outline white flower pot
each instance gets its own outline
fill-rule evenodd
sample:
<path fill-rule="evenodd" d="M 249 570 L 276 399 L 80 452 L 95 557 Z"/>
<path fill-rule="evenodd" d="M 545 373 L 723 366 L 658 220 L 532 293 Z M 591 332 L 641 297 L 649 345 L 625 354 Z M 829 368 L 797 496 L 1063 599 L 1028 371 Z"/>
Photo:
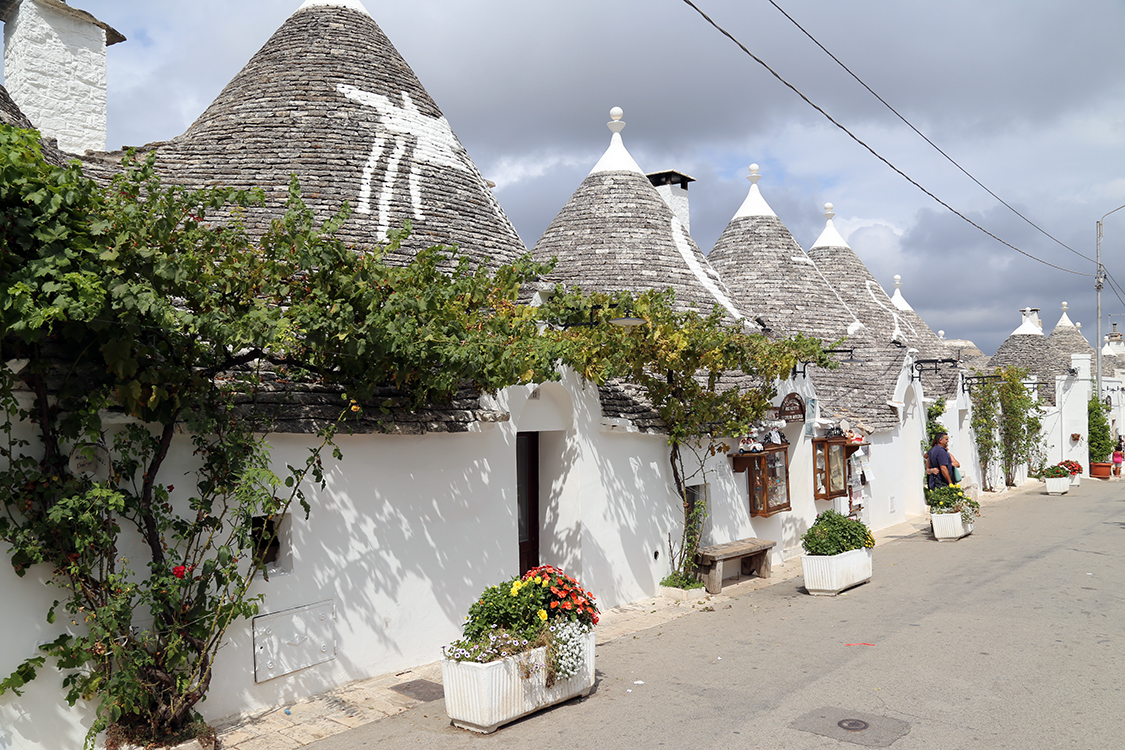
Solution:
<path fill-rule="evenodd" d="M 1082 474 L 1073 474 L 1070 478 L 1070 485 L 1075 487 L 1080 486 L 1081 482 Z"/>
<path fill-rule="evenodd" d="M 589 694 L 594 684 L 595 637 L 592 631 L 584 637 L 582 668 L 570 678 L 560 679 L 551 687 L 546 687 L 546 648 L 541 648 L 489 663 L 461 662 L 444 659 L 441 663 L 446 712 L 456 726 L 482 733 L 491 733 L 501 726 L 538 710 L 575 697 Z"/>
<path fill-rule="evenodd" d="M 931 523 L 934 535 L 940 541 L 951 541 L 959 539 L 973 532 L 974 527 L 973 523 L 964 524 L 961 513 L 957 512 L 949 513 L 931 513 Z"/>
<path fill-rule="evenodd" d="M 1070 477 L 1048 477 L 1044 479 L 1046 486 L 1047 493 L 1051 495 L 1059 495 L 1066 494 L 1070 486 Z"/>
<path fill-rule="evenodd" d="M 867 548 L 845 552 L 832 556 L 824 556 L 806 555 L 802 556 L 802 564 L 805 586 L 809 593 L 815 595 L 835 595 L 844 590 L 870 580 L 872 576 L 872 549 Z"/>

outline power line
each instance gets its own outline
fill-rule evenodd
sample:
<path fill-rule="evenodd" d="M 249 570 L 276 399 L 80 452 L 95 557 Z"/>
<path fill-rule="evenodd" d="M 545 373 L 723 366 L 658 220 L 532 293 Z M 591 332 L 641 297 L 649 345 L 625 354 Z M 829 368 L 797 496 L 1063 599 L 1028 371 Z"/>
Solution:
<path fill-rule="evenodd" d="M 774 7 L 872 95 L 928 144 L 959 170 L 991 196 L 1042 234 L 1066 249 L 1091 263 L 1095 260 L 1072 248 L 1040 227 L 982 183 L 916 127 L 861 79 L 844 63 L 831 52 L 773 0 L 768 0 Z"/>
<path fill-rule="evenodd" d="M 1060 271 L 1080 276 L 1094 277 L 1095 274 L 1084 273 L 1060 266 L 1039 258 L 1009 243 L 977 223 L 938 197 L 889 161 L 812 101 L 802 92 L 786 80 L 763 60 L 757 56 L 729 32 L 720 26 L 705 13 L 691 0 L 683 0 L 711 25 L 738 46 L 744 52 L 763 67 L 780 82 L 796 94 L 804 101 L 876 158 L 943 207 L 989 237 L 1017 252 L 1037 262 Z"/>

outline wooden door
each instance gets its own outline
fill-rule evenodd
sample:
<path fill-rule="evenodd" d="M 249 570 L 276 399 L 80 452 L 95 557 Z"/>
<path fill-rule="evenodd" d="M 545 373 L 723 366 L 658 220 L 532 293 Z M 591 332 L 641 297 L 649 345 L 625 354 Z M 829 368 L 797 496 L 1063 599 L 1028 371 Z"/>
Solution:
<path fill-rule="evenodd" d="M 517 496 L 517 514 L 520 574 L 525 572 L 539 565 L 539 539 L 540 535 L 539 502 L 539 434 L 535 432 L 518 432 L 517 437 L 516 452 Z"/>

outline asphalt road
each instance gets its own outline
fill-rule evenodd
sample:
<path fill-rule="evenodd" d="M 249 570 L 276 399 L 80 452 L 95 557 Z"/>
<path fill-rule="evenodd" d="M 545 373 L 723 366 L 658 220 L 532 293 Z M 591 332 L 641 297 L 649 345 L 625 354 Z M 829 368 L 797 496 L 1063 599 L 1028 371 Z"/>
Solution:
<path fill-rule="evenodd" d="M 775 748 L 798 750 L 862 746 L 910 749 L 1015 748 L 1022 750 L 1073 748 L 1125 748 L 1125 695 L 1122 691 L 1125 617 L 1125 484 L 1088 480 L 1064 497 L 1049 497 L 1039 488 L 987 505 L 972 536 L 940 544 L 926 531 L 875 548 L 873 581 L 836 598 L 805 595 L 800 577 L 737 598 L 711 612 L 699 612 L 597 647 L 597 686 L 593 695 L 543 711 L 482 737 L 451 726 L 440 700 L 312 744 L 310 750 L 348 750 L 377 747 L 473 748 Z M 840 719 L 861 719 L 869 728 L 852 732 L 836 726 Z"/>

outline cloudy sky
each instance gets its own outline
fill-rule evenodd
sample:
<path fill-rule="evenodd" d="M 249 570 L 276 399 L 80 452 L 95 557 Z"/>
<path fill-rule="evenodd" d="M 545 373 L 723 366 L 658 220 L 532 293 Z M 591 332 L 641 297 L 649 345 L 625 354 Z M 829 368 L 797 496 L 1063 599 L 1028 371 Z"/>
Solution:
<path fill-rule="evenodd" d="M 1020 307 L 1039 307 L 1048 332 L 1058 320 L 1063 299 L 1091 341 L 1097 325 L 1093 281 L 1096 221 L 1125 202 L 1125 46 L 1125 4 L 1119 0 L 947 0 L 943 2 L 774 0 L 877 93 L 994 193 L 1085 259 L 1045 236 L 1002 205 L 917 136 L 766 0 L 695 0 L 699 6 L 804 94 L 926 189 L 1008 242 L 1075 275 L 1028 259 L 967 224 L 891 170 L 783 85 L 680 0 L 410 0 L 364 0 L 367 8 L 414 69 L 498 195 L 524 241 L 531 247 L 609 143 L 608 109 L 623 107 L 626 145 L 644 170 L 679 169 L 699 180 L 691 185 L 692 234 L 706 253 L 745 197 L 747 165 L 761 164 L 763 194 L 803 247 L 809 247 L 824 226 L 823 203 L 835 204 L 837 226 L 889 293 L 901 273 L 904 295 L 932 326 L 950 338 L 971 338 L 989 354 L 1018 326 Z M 192 0 L 73 0 L 129 38 L 109 51 L 109 148 L 167 139 L 183 131 L 298 5 L 300 0 Z M 1125 214 L 1124 210 L 1106 219 L 1102 253 L 1108 272 L 1125 284 Z M 1103 294 L 1103 324 L 1125 321 L 1125 305 L 1108 286 Z"/>

